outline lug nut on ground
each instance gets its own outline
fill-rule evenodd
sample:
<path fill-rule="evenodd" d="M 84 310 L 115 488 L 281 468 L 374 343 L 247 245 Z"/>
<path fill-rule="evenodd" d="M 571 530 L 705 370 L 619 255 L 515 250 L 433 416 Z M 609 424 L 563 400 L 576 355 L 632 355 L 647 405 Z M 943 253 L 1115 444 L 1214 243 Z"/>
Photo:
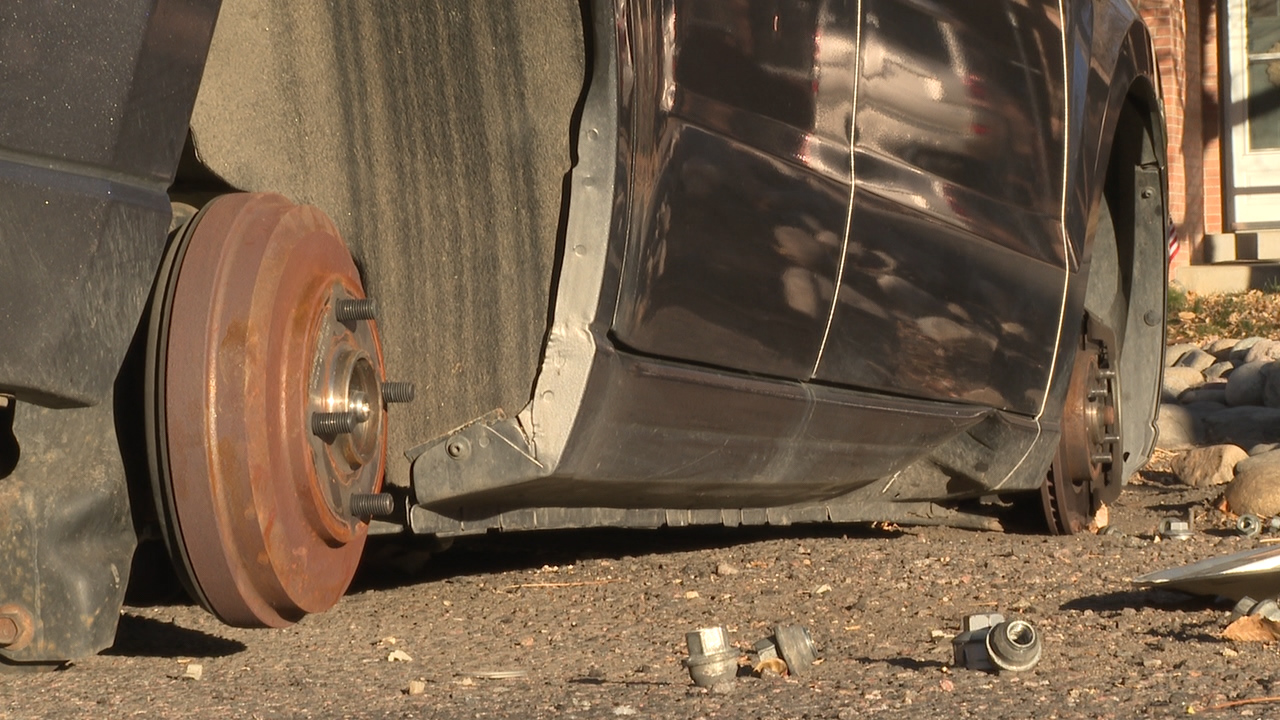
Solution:
<path fill-rule="evenodd" d="M 1031 669 L 1040 661 L 1042 651 L 1039 634 L 1029 621 L 1018 619 L 1008 620 L 1000 613 L 967 615 L 962 621 L 962 632 L 953 639 L 954 665 L 979 670 L 994 670 L 1019 672 Z"/>
<path fill-rule="evenodd" d="M 740 652 L 729 644 L 726 629 L 720 625 L 695 631 L 686 634 L 686 640 L 689 656 L 684 662 L 694 683 L 699 687 L 710 688 L 722 683 L 733 680 L 736 676 Z"/>

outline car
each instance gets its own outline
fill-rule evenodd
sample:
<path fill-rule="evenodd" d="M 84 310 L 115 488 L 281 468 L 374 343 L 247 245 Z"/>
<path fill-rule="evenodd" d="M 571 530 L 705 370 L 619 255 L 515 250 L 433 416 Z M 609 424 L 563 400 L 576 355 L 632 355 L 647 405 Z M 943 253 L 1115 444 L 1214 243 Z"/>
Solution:
<path fill-rule="evenodd" d="M 193 598 L 224 622 L 243 627 L 282 627 L 341 600 L 371 533 L 447 538 L 477 533 L 548 528 L 875 522 L 999 528 L 1006 498 L 1027 497 L 1055 534 L 1104 525 L 1103 510 L 1153 450 L 1163 348 L 1167 199 L 1164 125 L 1152 38 L 1130 3 L 1083 0 L 725 0 L 301 3 L 279 0 L 134 0 L 129 2 L 15 5 L 0 49 L 0 553 L 0 659 L 6 667 L 50 666 L 109 647 L 131 575 L 139 586 L 162 555 Z"/>

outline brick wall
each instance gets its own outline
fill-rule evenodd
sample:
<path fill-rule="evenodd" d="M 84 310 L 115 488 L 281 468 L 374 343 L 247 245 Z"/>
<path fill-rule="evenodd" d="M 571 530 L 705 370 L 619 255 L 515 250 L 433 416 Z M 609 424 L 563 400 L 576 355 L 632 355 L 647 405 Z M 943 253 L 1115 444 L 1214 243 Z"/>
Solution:
<path fill-rule="evenodd" d="M 1168 130 L 1170 212 L 1183 243 L 1179 264 L 1200 260 L 1204 234 L 1223 232 L 1222 162 L 1220 137 L 1219 62 L 1218 21 L 1220 0 L 1138 0 L 1139 11 L 1150 28 L 1157 54 Z"/>

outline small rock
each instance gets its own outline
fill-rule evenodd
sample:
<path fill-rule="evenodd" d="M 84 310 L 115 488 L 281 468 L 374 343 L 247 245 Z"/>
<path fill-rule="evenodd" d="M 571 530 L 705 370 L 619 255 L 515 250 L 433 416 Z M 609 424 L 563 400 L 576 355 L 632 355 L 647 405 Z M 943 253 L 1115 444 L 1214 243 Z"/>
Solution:
<path fill-rule="evenodd" d="M 1246 364 L 1253 362 L 1270 362 L 1280 359 L 1280 342 L 1268 339 L 1260 341 L 1249 348 L 1245 355 L 1244 362 Z"/>
<path fill-rule="evenodd" d="M 689 590 L 684 593 L 684 599 L 696 599 L 700 598 L 699 592 L 695 590 Z"/>
<path fill-rule="evenodd" d="M 1162 398 L 1166 401 L 1174 401 L 1187 390 L 1204 384 L 1205 378 L 1202 372 L 1193 368 L 1181 367 L 1172 367 L 1165 370 L 1162 387 Z M 1259 386 L 1259 397 L 1262 390 Z"/>
<path fill-rule="evenodd" d="M 1249 456 L 1245 450 L 1235 445 L 1224 444 L 1194 449 L 1173 459 L 1171 463 L 1171 469 L 1183 483 L 1192 487 L 1205 487 L 1232 482 L 1236 465 Z"/>
<path fill-rule="evenodd" d="M 1238 515 L 1247 513 L 1263 516 L 1270 516 L 1280 514 L 1280 451 L 1272 451 L 1242 460 L 1236 467 L 1235 480 L 1226 488 L 1225 497 L 1230 510 Z"/>
<path fill-rule="evenodd" d="M 1263 405 L 1274 408 L 1280 408 L 1280 363 L 1272 362 L 1265 365 L 1262 370 L 1263 382 Z"/>
<path fill-rule="evenodd" d="M 1230 361 L 1237 366 L 1243 365 L 1249 350 L 1256 344 L 1264 340 L 1265 338 L 1255 336 L 1238 341 L 1232 348 L 1229 355 Z"/>
<path fill-rule="evenodd" d="M 1234 365 L 1228 361 L 1221 361 L 1215 363 L 1204 370 L 1203 374 L 1206 379 L 1210 381 L 1218 379 L 1223 379 L 1228 377 L 1234 368 Z"/>
<path fill-rule="evenodd" d="M 715 571 L 716 574 L 722 576 L 736 575 L 740 572 L 736 567 L 729 563 L 723 561 L 717 564 Z"/>
<path fill-rule="evenodd" d="M 1228 380 L 1226 391 L 1227 404 L 1233 406 L 1262 405 L 1265 380 L 1263 369 L 1268 363 L 1264 361 L 1239 365 L 1231 374 Z"/>
<path fill-rule="evenodd" d="M 1199 443 L 1201 434 L 1200 425 L 1195 415 L 1185 407 L 1177 405 L 1161 404 L 1158 410 L 1157 425 L 1158 429 L 1157 442 L 1157 447 L 1164 450 L 1180 450 L 1193 447 Z"/>
<path fill-rule="evenodd" d="M 829 584 L 822 584 L 813 590 L 811 594 L 817 595 L 821 595 L 832 591 L 833 587 Z"/>
<path fill-rule="evenodd" d="M 426 683 L 420 680 L 411 680 L 408 684 L 406 692 L 409 696 L 421 695 L 425 693 Z"/>
<path fill-rule="evenodd" d="M 1263 443 L 1280 442 L 1280 409 L 1251 406 L 1233 407 L 1218 411 L 1204 417 L 1202 423 L 1204 438 L 1208 443 L 1221 444 L 1228 443 L 1244 447 L 1250 447 Z"/>
<path fill-rule="evenodd" d="M 1212 355 L 1198 348 L 1193 348 L 1182 355 L 1174 364 L 1175 367 L 1187 367 L 1202 372 L 1211 366 L 1216 362 L 1216 358 Z"/>
<path fill-rule="evenodd" d="M 638 712 L 633 706 L 627 705 L 618 705 L 613 708 L 612 713 L 616 716 L 632 716 L 638 714 Z"/>
<path fill-rule="evenodd" d="M 201 664 L 195 663 L 190 663 L 186 665 L 183 675 L 182 674 L 183 679 L 188 679 L 198 681 L 202 679 L 203 668 Z"/>
<path fill-rule="evenodd" d="M 1192 351 L 1200 351 L 1200 348 L 1191 343 L 1178 343 L 1167 347 L 1165 351 L 1164 360 L 1166 367 L 1173 367 L 1188 353 Z"/>
<path fill-rule="evenodd" d="M 1179 395 L 1178 401 L 1184 404 L 1189 404 L 1201 402 L 1212 402 L 1226 405 L 1226 382 L 1215 381 L 1196 387 L 1190 388 Z"/>
<path fill-rule="evenodd" d="M 1220 360 L 1228 360 L 1231 351 L 1239 341 L 1231 338 L 1219 338 L 1208 343 L 1203 346 L 1204 350 L 1212 354 Z"/>
<path fill-rule="evenodd" d="M 412 657 L 405 652 L 397 649 L 388 654 L 387 659 L 388 662 L 412 662 Z"/>

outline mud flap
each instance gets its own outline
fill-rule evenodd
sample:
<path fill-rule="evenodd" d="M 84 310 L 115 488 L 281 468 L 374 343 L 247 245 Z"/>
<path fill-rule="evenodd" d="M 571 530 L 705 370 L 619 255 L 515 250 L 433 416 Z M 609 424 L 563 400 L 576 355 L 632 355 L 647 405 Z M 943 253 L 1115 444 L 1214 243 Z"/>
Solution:
<path fill-rule="evenodd" d="M 13 401 L 0 411 L 0 559 L 0 643 L 0 670 L 55 665 L 67 660 L 91 655 L 112 645 L 136 540 L 130 516 L 127 488 L 109 403 L 87 408 L 56 411 Z"/>

